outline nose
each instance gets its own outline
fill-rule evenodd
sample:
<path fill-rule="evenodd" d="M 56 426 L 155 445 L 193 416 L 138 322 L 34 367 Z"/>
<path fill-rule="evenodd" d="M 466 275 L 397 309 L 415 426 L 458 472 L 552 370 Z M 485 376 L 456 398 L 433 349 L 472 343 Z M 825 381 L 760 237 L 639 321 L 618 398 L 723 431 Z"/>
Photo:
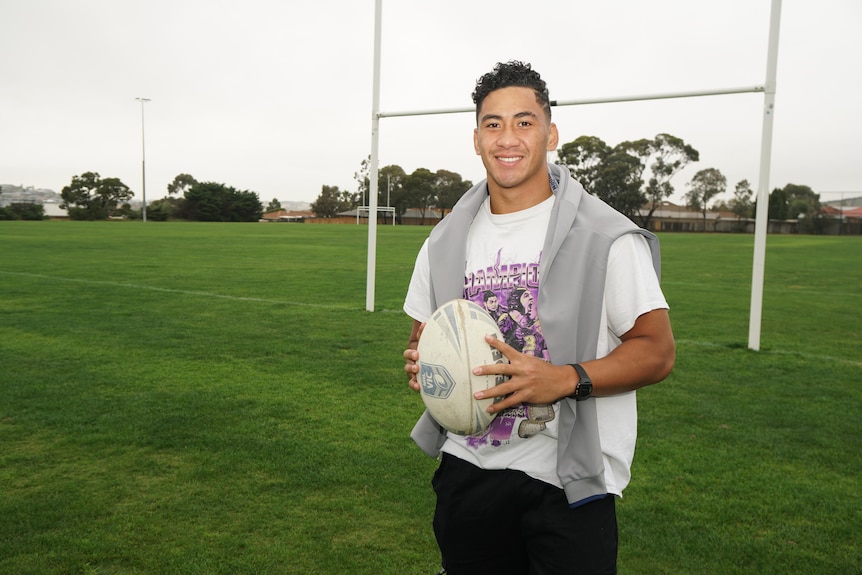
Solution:
<path fill-rule="evenodd" d="M 497 143 L 500 147 L 507 148 L 517 145 L 518 139 L 512 126 L 504 125 L 498 133 L 497 139 Z"/>

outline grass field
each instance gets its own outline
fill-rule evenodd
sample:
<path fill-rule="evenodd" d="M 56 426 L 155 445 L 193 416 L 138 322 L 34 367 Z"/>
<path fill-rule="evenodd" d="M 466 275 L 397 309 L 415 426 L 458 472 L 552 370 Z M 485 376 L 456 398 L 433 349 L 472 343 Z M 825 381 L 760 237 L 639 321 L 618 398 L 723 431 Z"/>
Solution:
<path fill-rule="evenodd" d="M 376 313 L 365 312 L 366 226 L 159 223 L 1 222 L 0 239 L 0 574 L 434 574 L 440 565 L 430 524 L 435 500 L 428 481 L 435 466 L 407 438 L 422 402 L 404 383 L 401 354 L 411 322 L 400 310 L 415 255 L 429 228 L 379 227 Z M 856 574 L 862 571 L 862 431 L 862 237 L 772 236 L 768 238 L 761 352 L 746 349 L 753 237 L 747 235 L 662 235 L 665 287 L 678 346 L 677 366 L 667 381 L 639 392 L 640 432 L 632 482 L 619 506 L 622 574 Z"/>

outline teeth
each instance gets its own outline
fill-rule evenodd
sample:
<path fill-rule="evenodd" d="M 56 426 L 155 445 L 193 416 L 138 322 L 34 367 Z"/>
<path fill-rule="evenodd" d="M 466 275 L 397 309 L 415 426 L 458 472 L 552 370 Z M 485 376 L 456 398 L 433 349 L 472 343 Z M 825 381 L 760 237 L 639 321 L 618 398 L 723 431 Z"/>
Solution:
<path fill-rule="evenodd" d="M 511 158 L 507 157 L 506 158 L 502 157 L 497 158 L 503 162 L 508 163 L 512 163 L 517 161 L 521 159 L 520 157 Z"/>

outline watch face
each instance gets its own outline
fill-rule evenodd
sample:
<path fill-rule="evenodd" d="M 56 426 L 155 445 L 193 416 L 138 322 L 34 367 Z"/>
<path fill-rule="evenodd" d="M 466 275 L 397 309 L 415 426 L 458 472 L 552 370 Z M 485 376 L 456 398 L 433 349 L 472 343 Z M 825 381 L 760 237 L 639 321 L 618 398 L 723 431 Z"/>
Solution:
<path fill-rule="evenodd" d="M 581 400 L 590 397 L 592 390 L 592 383 L 588 375 L 580 365 L 576 364 L 571 364 L 577 373 L 579 379 L 574 392 L 570 397 L 577 400 Z"/>

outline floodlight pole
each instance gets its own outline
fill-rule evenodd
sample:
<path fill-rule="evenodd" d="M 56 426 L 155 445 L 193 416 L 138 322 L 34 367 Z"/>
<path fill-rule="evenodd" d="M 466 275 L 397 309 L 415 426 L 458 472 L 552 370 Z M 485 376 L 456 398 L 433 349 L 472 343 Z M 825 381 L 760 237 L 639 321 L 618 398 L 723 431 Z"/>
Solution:
<path fill-rule="evenodd" d="M 374 312 L 376 262 L 378 174 L 378 145 L 380 87 L 381 25 L 382 0 L 375 0 L 373 81 L 372 112 L 372 141 L 369 171 L 369 221 L 367 255 L 366 311 Z"/>
<path fill-rule="evenodd" d="M 142 203 L 143 201 L 142 210 L 142 221 L 146 223 L 147 219 L 146 212 L 147 208 L 146 197 L 146 181 L 145 158 L 145 143 L 144 120 L 144 103 L 151 101 L 149 98 L 145 98 L 137 97 L 136 100 L 141 102 L 141 121 L 142 127 L 141 131 L 142 135 Z"/>
<path fill-rule="evenodd" d="M 769 184 L 775 97 L 776 90 L 777 62 L 781 0 L 772 0 L 764 102 L 760 167 L 757 195 L 750 314 L 748 347 L 757 352 L 760 348 L 760 343 L 765 260 L 765 252 L 768 221 Z"/>

